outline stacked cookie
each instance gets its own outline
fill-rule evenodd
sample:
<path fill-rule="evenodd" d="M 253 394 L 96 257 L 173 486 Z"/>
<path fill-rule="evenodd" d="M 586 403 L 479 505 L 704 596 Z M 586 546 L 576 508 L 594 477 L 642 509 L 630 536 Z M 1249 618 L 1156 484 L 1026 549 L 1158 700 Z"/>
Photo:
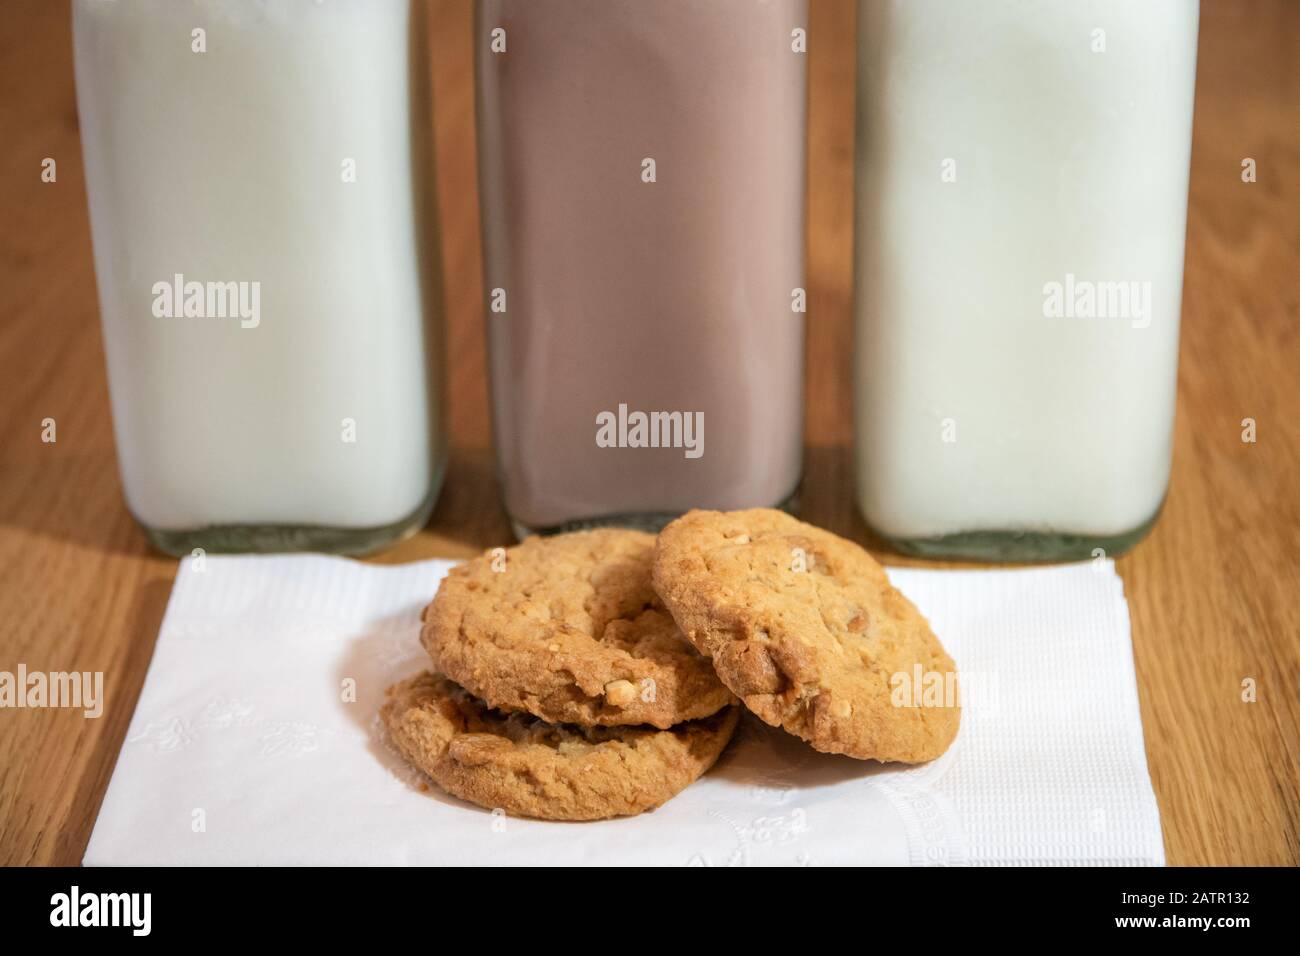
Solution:
<path fill-rule="evenodd" d="M 960 712 L 954 707 L 901 707 L 891 700 L 890 675 L 921 668 L 952 674 L 954 666 L 918 611 L 890 585 L 879 565 L 858 546 L 773 510 L 691 513 L 672 523 L 657 537 L 637 531 L 606 529 L 528 540 L 513 549 L 492 551 L 451 571 L 425 614 L 421 638 L 435 670 L 391 688 L 383 716 L 397 749 L 447 791 L 482 806 L 542 819 L 586 820 L 640 813 L 663 803 L 703 774 L 723 751 L 737 724 L 736 698 L 763 720 L 804 738 L 816 749 L 860 758 L 920 762 L 939 755 L 955 735 Z"/>
<path fill-rule="evenodd" d="M 737 725 L 735 698 L 696 649 L 686 642 L 651 586 L 655 536 L 637 531 L 606 529 L 545 538 L 535 537 L 508 551 L 494 551 L 451 570 L 425 613 L 421 638 L 436 671 L 392 688 L 384 715 L 395 745 L 447 792 L 482 806 L 543 819 L 584 820 L 635 814 L 662 804 L 700 776 L 718 757 Z"/>

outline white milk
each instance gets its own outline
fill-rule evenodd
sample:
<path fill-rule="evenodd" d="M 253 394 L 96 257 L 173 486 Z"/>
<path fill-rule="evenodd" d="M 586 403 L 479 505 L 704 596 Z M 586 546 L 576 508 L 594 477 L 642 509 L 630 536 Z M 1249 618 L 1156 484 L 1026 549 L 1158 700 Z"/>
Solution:
<path fill-rule="evenodd" d="M 1170 469 L 1198 18 L 1196 0 L 1033 0 L 963 3 L 940 0 L 863 0 L 860 7 L 857 316 L 855 357 L 857 488 L 864 517 L 885 536 L 905 543 L 973 532 L 1080 536 L 1060 554 L 1131 535 L 1159 512 Z M 984 556 L 1016 556 L 1011 543 Z"/>
<path fill-rule="evenodd" d="M 423 94 L 413 72 L 409 0 L 131 0 L 74 0 L 76 73 L 95 255 L 119 457 L 128 505 L 137 518 L 170 549 L 204 544 L 203 528 L 263 529 L 262 535 L 213 538 L 229 547 L 326 547 L 348 550 L 378 545 L 426 516 L 442 468 L 441 409 L 429 383 L 439 342 L 426 342 L 426 300 L 431 298 L 418 240 L 428 171 L 412 156 L 411 111 L 422 122 Z M 239 283 L 226 290 L 244 309 L 210 303 L 220 317 L 185 317 L 185 301 L 167 302 L 177 276 L 202 285 L 205 312 L 207 283 Z M 318 534 L 321 530 L 381 529 L 378 535 Z M 193 51 L 199 29 L 207 52 Z"/>

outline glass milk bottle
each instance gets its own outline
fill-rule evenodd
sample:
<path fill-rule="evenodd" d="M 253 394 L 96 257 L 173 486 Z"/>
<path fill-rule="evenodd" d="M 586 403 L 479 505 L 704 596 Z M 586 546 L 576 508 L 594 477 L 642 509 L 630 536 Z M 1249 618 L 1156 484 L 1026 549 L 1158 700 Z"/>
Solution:
<path fill-rule="evenodd" d="M 494 432 L 505 503 L 519 535 L 606 522 L 653 527 L 692 507 L 780 506 L 795 493 L 802 467 L 804 160 L 807 4 L 802 0 L 654 0 L 480 0 L 476 23 L 481 191 Z"/>
<path fill-rule="evenodd" d="M 156 545 L 166 551 L 373 550 L 421 526 L 432 509 L 445 463 L 438 333 L 432 306 L 436 290 L 430 157 L 424 155 L 428 107 L 420 21 L 408 0 L 194 0 L 74 0 L 76 77 L 97 275 L 119 462 L 128 506 Z"/>
<path fill-rule="evenodd" d="M 987 559 L 1068 559 L 1123 552 L 1147 532 L 1161 507 L 1170 472 L 1198 21 L 1196 0 L 989 0 L 973 4 L 934 0 L 860 0 L 855 386 L 857 493 L 867 523 L 905 552 Z"/>

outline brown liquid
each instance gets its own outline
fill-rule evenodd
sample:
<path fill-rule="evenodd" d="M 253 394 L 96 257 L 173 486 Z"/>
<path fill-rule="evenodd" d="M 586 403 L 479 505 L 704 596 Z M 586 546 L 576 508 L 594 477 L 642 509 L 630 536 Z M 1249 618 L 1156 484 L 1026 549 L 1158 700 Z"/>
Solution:
<path fill-rule="evenodd" d="M 653 0 L 480 0 L 477 24 L 481 185 L 487 290 L 505 289 L 506 312 L 487 312 L 496 445 L 507 510 L 518 524 L 541 530 L 580 521 L 677 514 L 692 507 L 729 508 L 777 505 L 794 492 L 801 473 L 803 315 L 792 310 L 792 291 L 803 286 L 805 54 L 793 52 L 791 30 L 807 26 L 805 0 Z M 703 455 L 689 459 L 681 447 L 598 447 L 597 416 L 623 404 L 633 411 L 703 412 Z M 505 28 L 507 52 L 490 52 L 491 30 Z M 643 182 L 643 159 L 654 158 L 656 182 Z"/>

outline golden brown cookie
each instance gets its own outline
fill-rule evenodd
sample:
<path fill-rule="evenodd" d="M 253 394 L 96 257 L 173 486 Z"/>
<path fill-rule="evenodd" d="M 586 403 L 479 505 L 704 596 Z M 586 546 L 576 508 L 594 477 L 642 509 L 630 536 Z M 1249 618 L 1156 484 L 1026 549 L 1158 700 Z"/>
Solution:
<path fill-rule="evenodd" d="M 448 793 L 488 809 L 499 808 L 514 815 L 554 820 L 592 820 L 639 814 L 664 803 L 702 775 L 716 760 L 735 730 L 739 707 L 732 706 L 706 719 L 688 722 L 666 731 L 645 727 L 581 727 L 549 724 L 527 714 L 495 712 L 448 679 L 428 672 L 391 687 L 381 714 L 397 749 Z"/>
<path fill-rule="evenodd" d="M 537 536 L 503 552 L 498 549 L 451 570 L 425 613 L 421 639 L 438 670 L 496 709 L 525 711 L 552 723 L 573 723 L 586 726 L 648 724 L 663 729 L 684 721 L 706 717 L 735 702 L 708 662 L 685 640 L 652 588 L 651 574 L 655 537 L 639 531 L 603 529 L 542 538 Z"/>
<path fill-rule="evenodd" d="M 889 582 L 882 567 L 860 546 L 773 509 L 731 512 L 693 511 L 668 525 L 659 535 L 654 570 L 655 586 L 690 641 L 711 659 L 719 676 L 758 717 L 808 741 L 815 749 L 865 759 L 919 763 L 941 755 L 956 735 L 961 714 L 954 695 L 945 697 L 934 689 L 956 688 L 956 668 L 920 612 Z"/>

